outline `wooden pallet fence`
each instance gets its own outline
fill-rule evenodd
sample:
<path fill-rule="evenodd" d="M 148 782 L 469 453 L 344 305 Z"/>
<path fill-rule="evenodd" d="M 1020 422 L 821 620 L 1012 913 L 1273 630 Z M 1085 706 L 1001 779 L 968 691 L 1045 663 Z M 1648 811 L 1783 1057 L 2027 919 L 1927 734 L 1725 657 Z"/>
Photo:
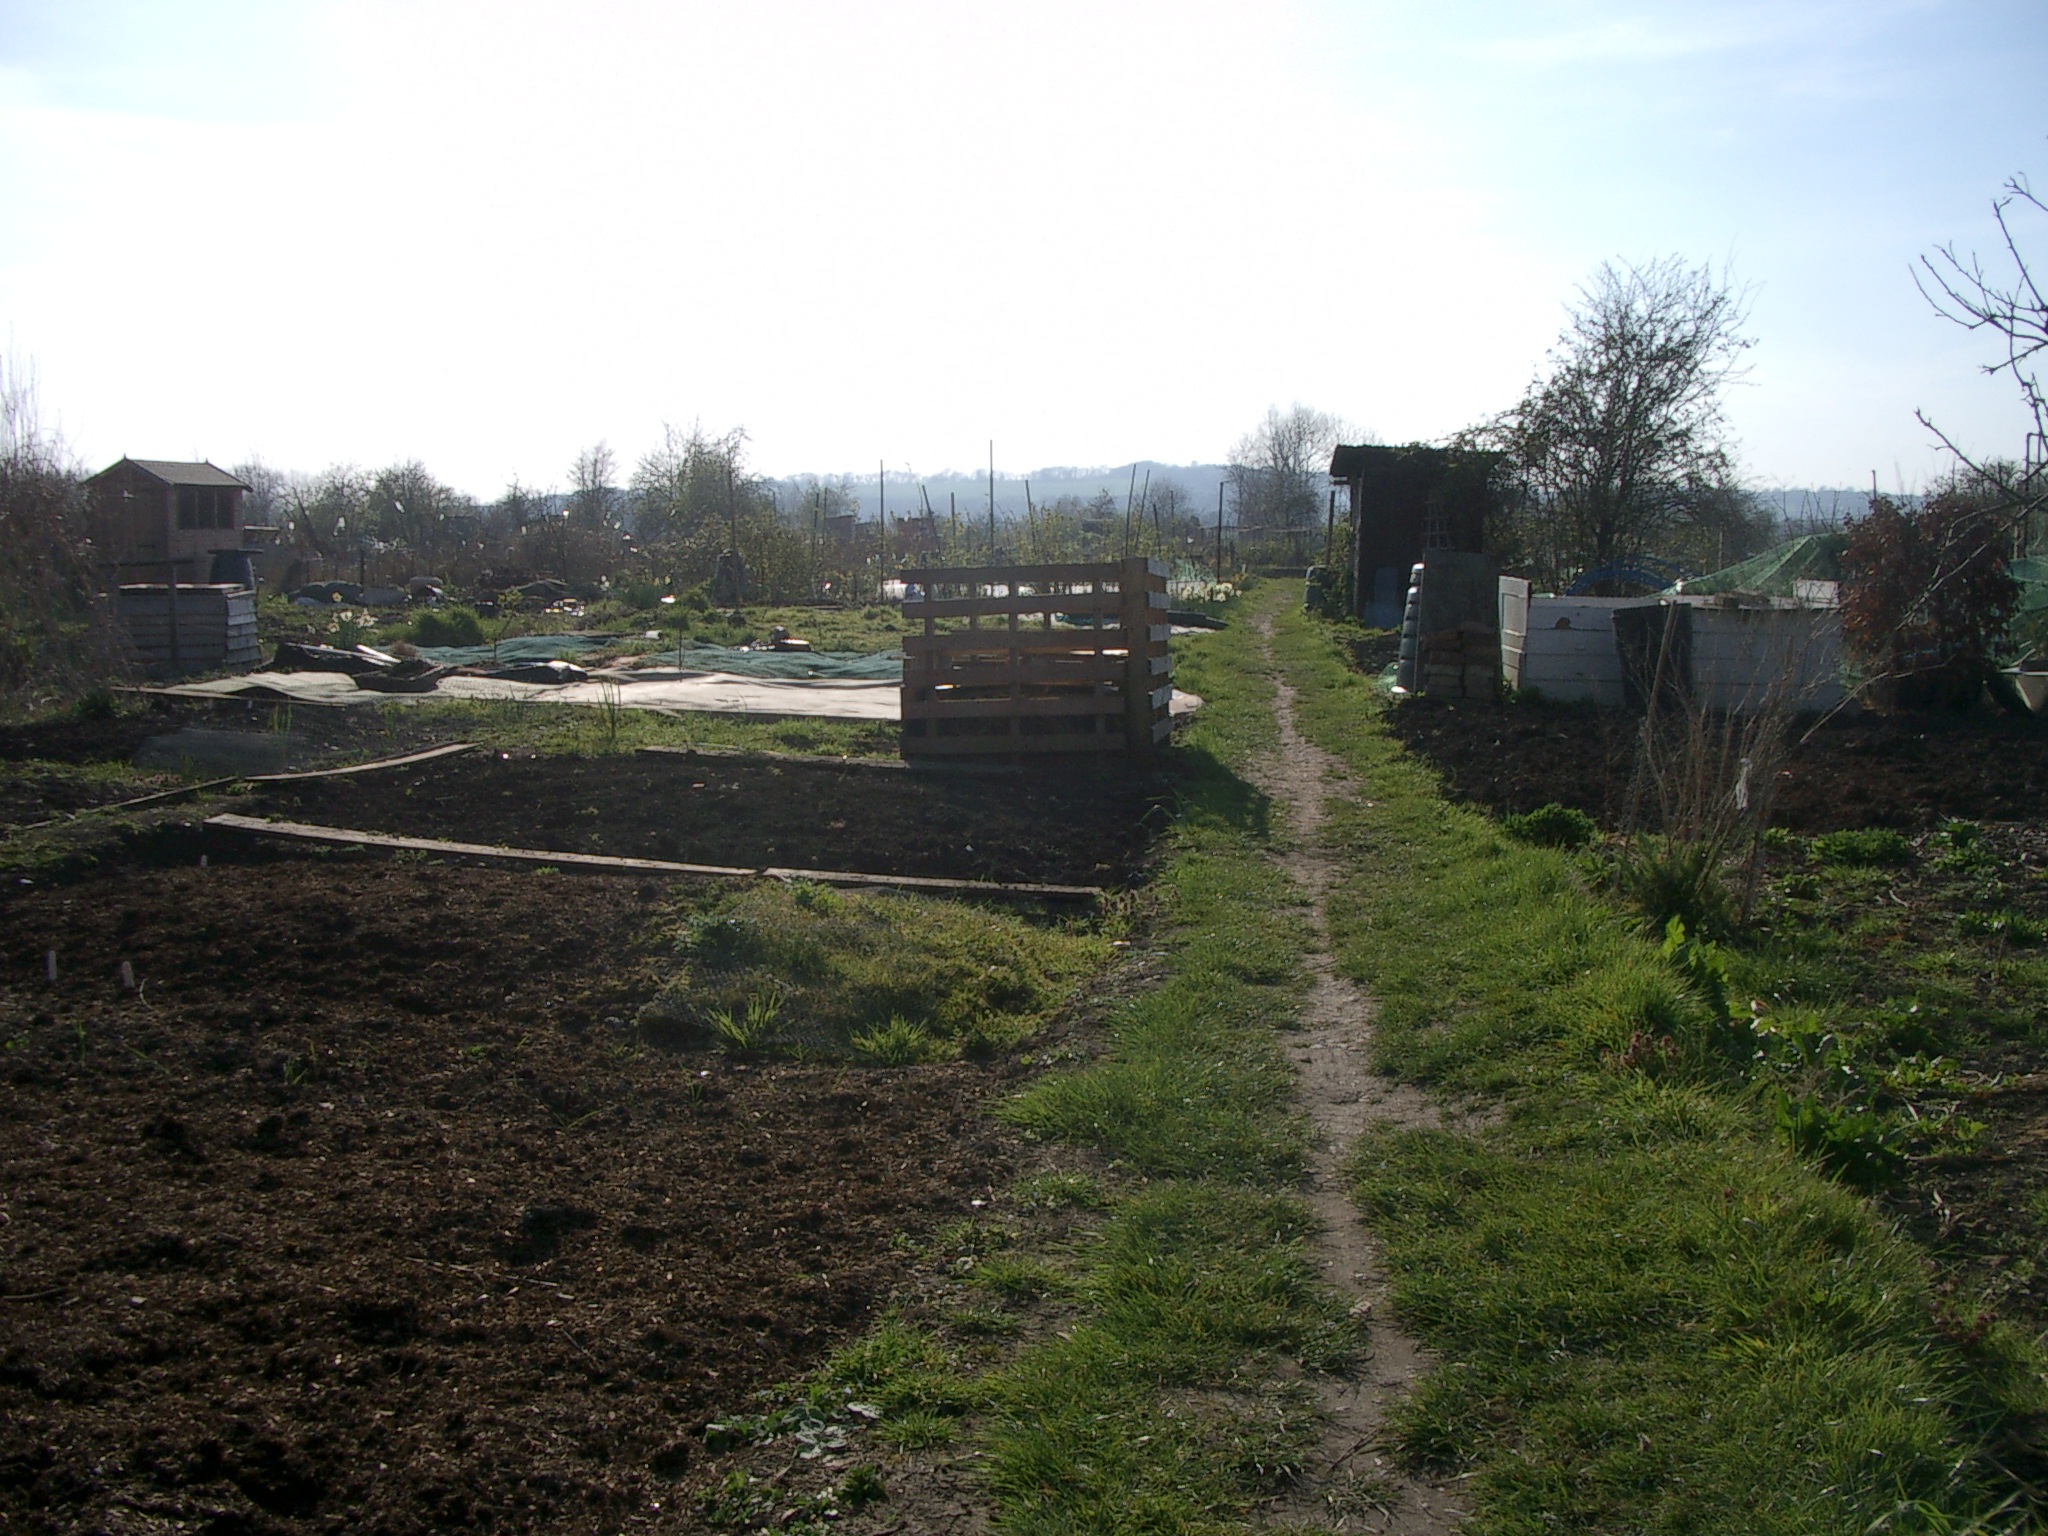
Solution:
<path fill-rule="evenodd" d="M 1137 557 L 1118 562 L 905 570 L 913 589 L 906 598 L 901 751 L 906 760 L 1121 752 L 1143 760 L 1169 735 L 1172 690 L 1166 564 Z"/>

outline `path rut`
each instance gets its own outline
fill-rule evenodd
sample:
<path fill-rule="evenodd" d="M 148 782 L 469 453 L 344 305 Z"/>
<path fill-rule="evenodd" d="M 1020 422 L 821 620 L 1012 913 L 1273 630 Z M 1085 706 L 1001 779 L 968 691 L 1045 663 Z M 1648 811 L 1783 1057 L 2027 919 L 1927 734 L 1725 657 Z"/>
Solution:
<path fill-rule="evenodd" d="M 1275 858 L 1309 898 L 1311 943 L 1305 963 L 1313 981 L 1296 1030 L 1285 1038 L 1301 1076 L 1302 1100 L 1316 1127 L 1305 1193 L 1324 1228 L 1314 1251 L 1329 1284 L 1352 1301 L 1353 1315 L 1363 1321 L 1370 1347 L 1354 1376 L 1316 1381 L 1328 1422 L 1295 1493 L 1268 1511 L 1273 1524 L 1304 1523 L 1333 1531 L 1428 1536 L 1455 1531 L 1463 1513 L 1445 1486 L 1410 1477 L 1395 1465 L 1382 1435 L 1385 1416 L 1430 1361 L 1422 1346 L 1388 1316 L 1388 1281 L 1375 1246 L 1346 1191 L 1343 1170 L 1355 1139 L 1373 1124 L 1440 1125 L 1442 1113 L 1424 1093 L 1374 1072 L 1369 1063 L 1373 1005 L 1367 995 L 1335 969 L 1327 912 L 1328 896 L 1339 880 L 1340 864 L 1320 843 L 1327 798 L 1348 782 L 1340 761 L 1299 734 L 1293 688 L 1275 676 L 1280 749 L 1255 761 L 1251 777 L 1285 811 L 1291 837 Z M 1272 663 L 1270 619 L 1258 621 L 1266 661 Z"/>

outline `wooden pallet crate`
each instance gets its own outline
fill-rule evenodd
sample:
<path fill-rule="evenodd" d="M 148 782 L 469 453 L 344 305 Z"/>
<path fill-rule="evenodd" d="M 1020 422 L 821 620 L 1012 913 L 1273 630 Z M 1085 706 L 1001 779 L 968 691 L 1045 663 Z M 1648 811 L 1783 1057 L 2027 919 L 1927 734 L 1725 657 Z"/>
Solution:
<path fill-rule="evenodd" d="M 906 760 L 925 760 L 1121 753 L 1142 761 L 1170 734 L 1171 668 L 1166 564 L 1136 557 L 1118 562 L 926 569 L 903 572 L 912 592 L 906 597 L 901 751 Z"/>
<path fill-rule="evenodd" d="M 117 607 L 132 658 L 145 673 L 158 677 L 197 671 L 254 668 L 258 662 L 256 600 L 253 590 L 227 584 L 179 584 L 174 592 L 162 584 L 123 585 L 117 593 Z"/>

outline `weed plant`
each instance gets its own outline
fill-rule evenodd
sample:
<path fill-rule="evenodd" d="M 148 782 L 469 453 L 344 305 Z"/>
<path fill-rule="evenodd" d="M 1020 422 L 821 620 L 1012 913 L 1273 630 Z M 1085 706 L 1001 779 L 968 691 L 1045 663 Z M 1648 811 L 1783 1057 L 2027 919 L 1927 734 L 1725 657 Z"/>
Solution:
<path fill-rule="evenodd" d="M 1848 867 L 1901 866 L 1912 861 L 1912 844 L 1900 832 L 1885 828 L 1833 831 L 1816 837 L 1810 844 L 1812 856 L 1817 862 Z"/>
<path fill-rule="evenodd" d="M 1873 1171 L 1886 1160 L 1884 1128 L 1815 1078 L 1840 1063 L 1757 1060 L 1780 1049 L 1731 1011 L 1755 977 L 1748 958 L 1667 928 L 1662 945 L 1599 898 L 1563 853 L 1509 842 L 1484 818 L 1451 807 L 1376 721 L 1382 705 L 1309 620 L 1281 613 L 1280 644 L 1311 737 L 1344 758 L 1363 791 L 1333 817 L 1332 842 L 1367 853 L 1330 904 L 1340 966 L 1377 997 L 1376 1054 L 1382 1068 L 1495 1112 L 1477 1131 L 1383 1129 L 1364 1138 L 1354 1166 L 1358 1199 L 1386 1249 L 1398 1311 L 1442 1357 L 1395 1419 L 1398 1453 L 1412 1464 L 1461 1476 L 1476 1503 L 1473 1531 L 1576 1529 L 1708 1532 L 1958 1530 L 2001 1506 L 2012 1488 L 1990 1447 L 2044 1406 L 2038 1354 L 2003 1325 L 1950 1329 L 1921 1257 L 1834 1174 Z"/>
<path fill-rule="evenodd" d="M 475 741 L 494 750 L 594 756 L 654 746 L 810 754 L 843 757 L 896 757 L 899 730 L 894 722 L 819 719 L 757 720 L 736 715 L 659 711 L 623 706 L 612 716 L 590 706 L 490 700 L 449 701 L 406 706 L 418 712 L 424 728 L 440 737 Z"/>
<path fill-rule="evenodd" d="M 1598 830 L 1593 819 L 1582 811 L 1550 802 L 1530 812 L 1503 816 L 1502 827 L 1510 836 L 1527 843 L 1566 848 L 1582 848 L 1592 842 Z"/>
<path fill-rule="evenodd" d="M 1080 980 L 1107 963 L 1108 940 L 1072 925 L 1038 922 L 1014 913 L 910 896 L 839 892 L 821 885 L 765 883 L 714 897 L 679 911 L 670 931 L 677 964 L 674 978 L 643 1014 L 643 1023 L 656 1027 L 707 1028 L 727 1038 L 726 1020 L 744 1015 L 756 998 L 773 994 L 780 1004 L 776 1043 L 857 1055 L 893 1066 L 944 1059 L 961 1051 L 1009 1048 L 1034 1031 Z"/>

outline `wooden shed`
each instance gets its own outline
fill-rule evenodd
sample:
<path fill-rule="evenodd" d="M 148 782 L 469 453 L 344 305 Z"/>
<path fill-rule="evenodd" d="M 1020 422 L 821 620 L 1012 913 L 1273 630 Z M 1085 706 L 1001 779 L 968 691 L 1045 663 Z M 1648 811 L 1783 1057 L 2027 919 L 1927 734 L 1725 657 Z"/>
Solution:
<path fill-rule="evenodd" d="M 1379 627 L 1399 627 L 1410 571 L 1430 551 L 1485 552 L 1488 529 L 1502 498 L 1506 461 L 1498 453 L 1420 445 L 1341 445 L 1333 451 L 1329 478 L 1347 489 L 1352 522 L 1352 613 L 1365 623 Z"/>
<path fill-rule="evenodd" d="M 210 581 L 215 554 L 249 548 L 242 510 L 249 485 L 209 462 L 138 460 L 125 457 L 85 482 L 93 536 L 100 564 L 117 572 L 117 579 L 173 579 L 184 584 Z"/>

